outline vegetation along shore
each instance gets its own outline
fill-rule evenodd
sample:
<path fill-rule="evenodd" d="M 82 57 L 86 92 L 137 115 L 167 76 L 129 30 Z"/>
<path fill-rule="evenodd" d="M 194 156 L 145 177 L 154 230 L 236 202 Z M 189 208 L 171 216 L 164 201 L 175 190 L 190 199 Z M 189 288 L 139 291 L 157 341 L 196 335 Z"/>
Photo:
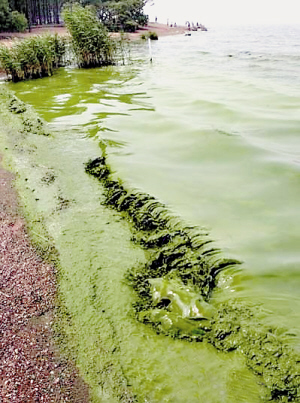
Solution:
<path fill-rule="evenodd" d="M 171 27 L 156 23 L 149 24 L 145 23 L 142 28 L 138 26 L 131 32 L 124 33 L 108 31 L 107 27 L 100 21 L 94 8 L 85 8 L 76 4 L 71 7 L 66 6 L 61 14 L 66 26 L 36 27 L 25 33 L 14 33 L 8 32 L 0 34 L 0 75 L 6 76 L 15 82 L 30 78 L 38 78 L 52 74 L 54 68 L 69 64 L 76 64 L 80 67 L 94 67 L 117 63 L 120 59 L 124 61 L 124 40 L 155 39 L 159 36 L 180 34 L 184 32 L 184 27 Z"/>

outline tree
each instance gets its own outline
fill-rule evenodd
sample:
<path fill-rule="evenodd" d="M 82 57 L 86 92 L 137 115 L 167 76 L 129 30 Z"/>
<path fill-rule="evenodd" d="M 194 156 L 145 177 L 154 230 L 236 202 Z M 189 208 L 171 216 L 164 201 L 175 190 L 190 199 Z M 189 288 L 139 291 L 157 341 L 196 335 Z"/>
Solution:
<path fill-rule="evenodd" d="M 27 20 L 24 14 L 23 14 L 16 10 L 14 9 L 11 13 L 10 5 L 8 1 L 9 0 L 0 0 L 0 31 L 24 31 L 27 27 Z"/>
<path fill-rule="evenodd" d="M 143 13 L 143 9 L 145 4 L 145 0 L 119 0 L 113 1 L 103 0 L 98 7 L 98 14 L 99 18 L 107 27 L 111 31 L 117 31 L 121 30 L 126 31 L 135 31 L 139 26 L 143 26 L 147 24 L 148 20 L 147 16 Z"/>
<path fill-rule="evenodd" d="M 11 14 L 9 8 L 9 4 L 7 0 L 0 0 L 0 31 L 5 31 L 9 30 L 10 26 L 11 18 Z"/>
<path fill-rule="evenodd" d="M 17 11 L 26 15 L 26 0 L 9 0 L 9 6 L 11 10 L 16 11 Z"/>

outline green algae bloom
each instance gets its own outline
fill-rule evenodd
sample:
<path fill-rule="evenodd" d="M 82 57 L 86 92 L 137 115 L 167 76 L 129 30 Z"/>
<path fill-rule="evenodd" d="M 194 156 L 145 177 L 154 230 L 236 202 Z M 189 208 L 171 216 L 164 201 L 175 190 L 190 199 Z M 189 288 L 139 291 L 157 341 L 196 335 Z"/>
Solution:
<path fill-rule="evenodd" d="M 149 258 L 145 265 L 132 268 L 127 274 L 127 279 L 140 298 L 134 305 L 138 320 L 152 326 L 157 332 L 176 338 L 199 342 L 207 340 L 219 350 L 227 352 L 238 351 L 245 356 L 247 365 L 255 374 L 261 377 L 266 389 L 266 399 L 277 400 L 283 402 L 300 401 L 300 355 L 290 349 L 276 333 L 275 329 L 265 326 L 252 309 L 239 301 L 232 300 L 218 306 L 211 305 L 214 290 L 217 286 L 218 276 L 222 271 L 241 263 L 236 260 L 223 257 L 220 250 L 211 246 L 211 240 L 196 229 L 187 227 L 168 213 L 168 208 L 148 194 L 127 190 L 122 183 L 114 178 L 104 156 L 87 163 L 86 171 L 101 180 L 106 190 L 105 204 L 127 215 L 138 234 L 133 235 L 133 241 L 138 242 L 149 251 Z"/>
<path fill-rule="evenodd" d="M 3 104 L 4 111 L 1 116 L 6 122 L 10 119 L 17 122 L 18 134 L 14 155 L 23 155 L 18 167 L 20 180 L 28 177 L 27 190 L 21 185 L 29 205 L 37 203 L 31 220 L 34 230 L 46 239 L 54 239 L 60 254 L 61 312 L 63 317 L 60 330 L 65 336 L 78 366 L 93 390 L 93 401 L 164 401 L 166 395 L 171 397 L 171 401 L 183 401 L 188 398 L 192 403 L 204 398 L 205 384 L 196 398 L 185 389 L 180 394 L 183 385 L 193 386 L 182 374 L 169 380 L 160 365 L 164 349 L 178 349 L 180 354 L 175 355 L 180 364 L 172 363 L 178 369 L 187 360 L 199 378 L 203 367 L 212 372 L 209 360 L 226 356 L 223 372 L 229 367 L 234 358 L 240 356 L 265 388 L 267 400 L 286 402 L 299 401 L 300 356 L 285 343 L 279 331 L 265 324 L 253 307 L 232 299 L 221 304 L 214 301 L 214 293 L 218 286 L 218 275 L 226 276 L 226 270 L 236 266 L 239 261 L 222 256 L 222 252 L 213 247 L 212 240 L 198 229 L 189 227 L 169 212 L 167 207 L 150 195 L 127 187 L 113 175 L 105 157 L 90 160 L 85 169 L 100 180 L 101 184 L 85 175 L 83 164 L 97 149 L 89 145 L 83 150 L 79 141 L 76 160 L 73 154 L 64 153 L 65 139 L 59 141 L 57 135 L 38 136 L 48 131 L 26 105 L 7 95 Z M 51 231 L 52 237 L 38 230 L 42 222 Z M 176 393 L 172 395 L 164 385 L 172 385 Z M 27 144 L 30 164 L 25 161 Z M 62 199 L 70 201 L 60 209 Z M 159 387 L 150 393 L 156 381 Z M 75 184 L 69 185 L 76 172 Z M 205 356 L 208 342 L 212 347 Z M 105 244 L 110 254 L 105 257 Z M 145 381 L 151 372 L 151 381 Z M 52 157 L 59 152 L 60 158 Z M 74 142 L 74 133 L 69 141 Z M 214 375 L 210 371 L 208 380 Z M 134 306 L 135 314 L 129 309 Z M 51 172 L 51 180 L 46 180 Z"/>

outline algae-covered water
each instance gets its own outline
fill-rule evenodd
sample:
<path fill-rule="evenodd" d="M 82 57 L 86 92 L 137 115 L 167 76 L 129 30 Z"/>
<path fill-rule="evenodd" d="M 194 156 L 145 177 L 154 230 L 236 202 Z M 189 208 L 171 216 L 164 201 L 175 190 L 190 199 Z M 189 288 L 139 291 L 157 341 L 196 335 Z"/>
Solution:
<path fill-rule="evenodd" d="M 124 279 L 125 272 L 137 263 L 146 261 L 144 252 L 129 241 L 132 236 L 126 220 L 99 204 L 103 197 L 101 185 L 84 172 L 84 163 L 102 154 L 104 144 L 112 169 L 127 183 L 155 196 L 189 224 L 203 226 L 226 254 L 244 261 L 240 268 L 224 273 L 213 299 L 226 301 L 235 297 L 261 310 L 264 322 L 287 331 L 290 335 L 289 343 L 297 350 L 300 346 L 300 299 L 299 292 L 300 232 L 299 185 L 300 139 L 300 100 L 298 27 L 274 28 L 262 29 L 216 30 L 184 36 L 162 38 L 153 45 L 153 64 L 149 63 L 146 44 L 134 45 L 131 65 L 91 70 L 63 69 L 49 79 L 20 83 L 11 87 L 22 100 L 31 104 L 42 117 L 50 123 L 53 137 L 29 135 L 21 140 L 11 138 L 11 144 L 20 144 L 16 164 L 20 176 L 19 185 L 23 190 L 23 201 L 36 219 L 43 222 L 60 255 L 61 273 L 61 294 L 71 318 L 65 330 L 82 374 L 92 388 L 94 401 L 130 401 L 133 395 L 141 402 L 259 402 L 263 387 L 246 367 L 243 357 L 233 353 L 221 353 L 206 343 L 191 343 L 158 335 L 149 327 L 136 321 L 131 304 L 137 298 Z M 31 154 L 23 153 L 22 148 L 31 150 Z"/>
<path fill-rule="evenodd" d="M 219 352 L 207 343 L 191 343 L 158 335 L 150 328 L 136 321 L 132 307 L 135 297 L 124 278 L 125 272 L 138 262 L 145 261 L 144 253 L 130 242 L 132 235 L 126 221 L 100 204 L 103 199 L 103 190 L 100 184 L 85 173 L 84 165 L 88 159 L 98 155 L 99 151 L 98 144 L 80 131 L 61 126 L 49 136 L 44 136 L 31 131 L 24 133 L 19 114 L 13 121 L 11 116 L 1 114 L 1 145 L 5 152 L 6 158 L 17 174 L 17 185 L 33 238 L 38 244 L 51 239 L 59 255 L 59 296 L 63 311 L 62 322 L 56 331 L 63 334 L 63 342 L 68 344 L 67 348 L 79 369 L 80 373 L 91 388 L 92 402 L 180 402 L 189 401 L 224 402 L 259 401 L 260 388 L 254 375 L 246 368 L 243 357 Z M 9 133 L 4 132 L 10 127 Z"/>

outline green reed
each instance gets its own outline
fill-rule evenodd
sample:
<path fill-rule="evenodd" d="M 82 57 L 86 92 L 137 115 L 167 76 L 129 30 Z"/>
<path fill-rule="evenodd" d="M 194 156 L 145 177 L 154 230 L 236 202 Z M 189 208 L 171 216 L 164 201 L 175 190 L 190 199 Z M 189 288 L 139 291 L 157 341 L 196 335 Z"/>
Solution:
<path fill-rule="evenodd" d="M 77 59 L 78 66 L 84 68 L 97 67 L 114 64 L 114 59 L 116 48 L 113 40 L 109 36 L 107 30 L 97 17 L 95 9 L 88 7 L 83 7 L 78 4 L 73 5 L 69 5 L 64 8 L 62 15 L 67 28 L 71 35 L 73 48 Z"/>
<path fill-rule="evenodd" d="M 66 48 L 66 38 L 61 37 L 56 34 L 52 35 L 35 36 L 27 39 L 14 41 L 10 48 L 4 45 L 0 46 L 0 66 L 6 73 L 8 77 L 10 77 L 13 82 L 17 82 L 22 80 L 39 78 L 52 75 L 54 69 L 58 67 L 62 64 Z"/>

